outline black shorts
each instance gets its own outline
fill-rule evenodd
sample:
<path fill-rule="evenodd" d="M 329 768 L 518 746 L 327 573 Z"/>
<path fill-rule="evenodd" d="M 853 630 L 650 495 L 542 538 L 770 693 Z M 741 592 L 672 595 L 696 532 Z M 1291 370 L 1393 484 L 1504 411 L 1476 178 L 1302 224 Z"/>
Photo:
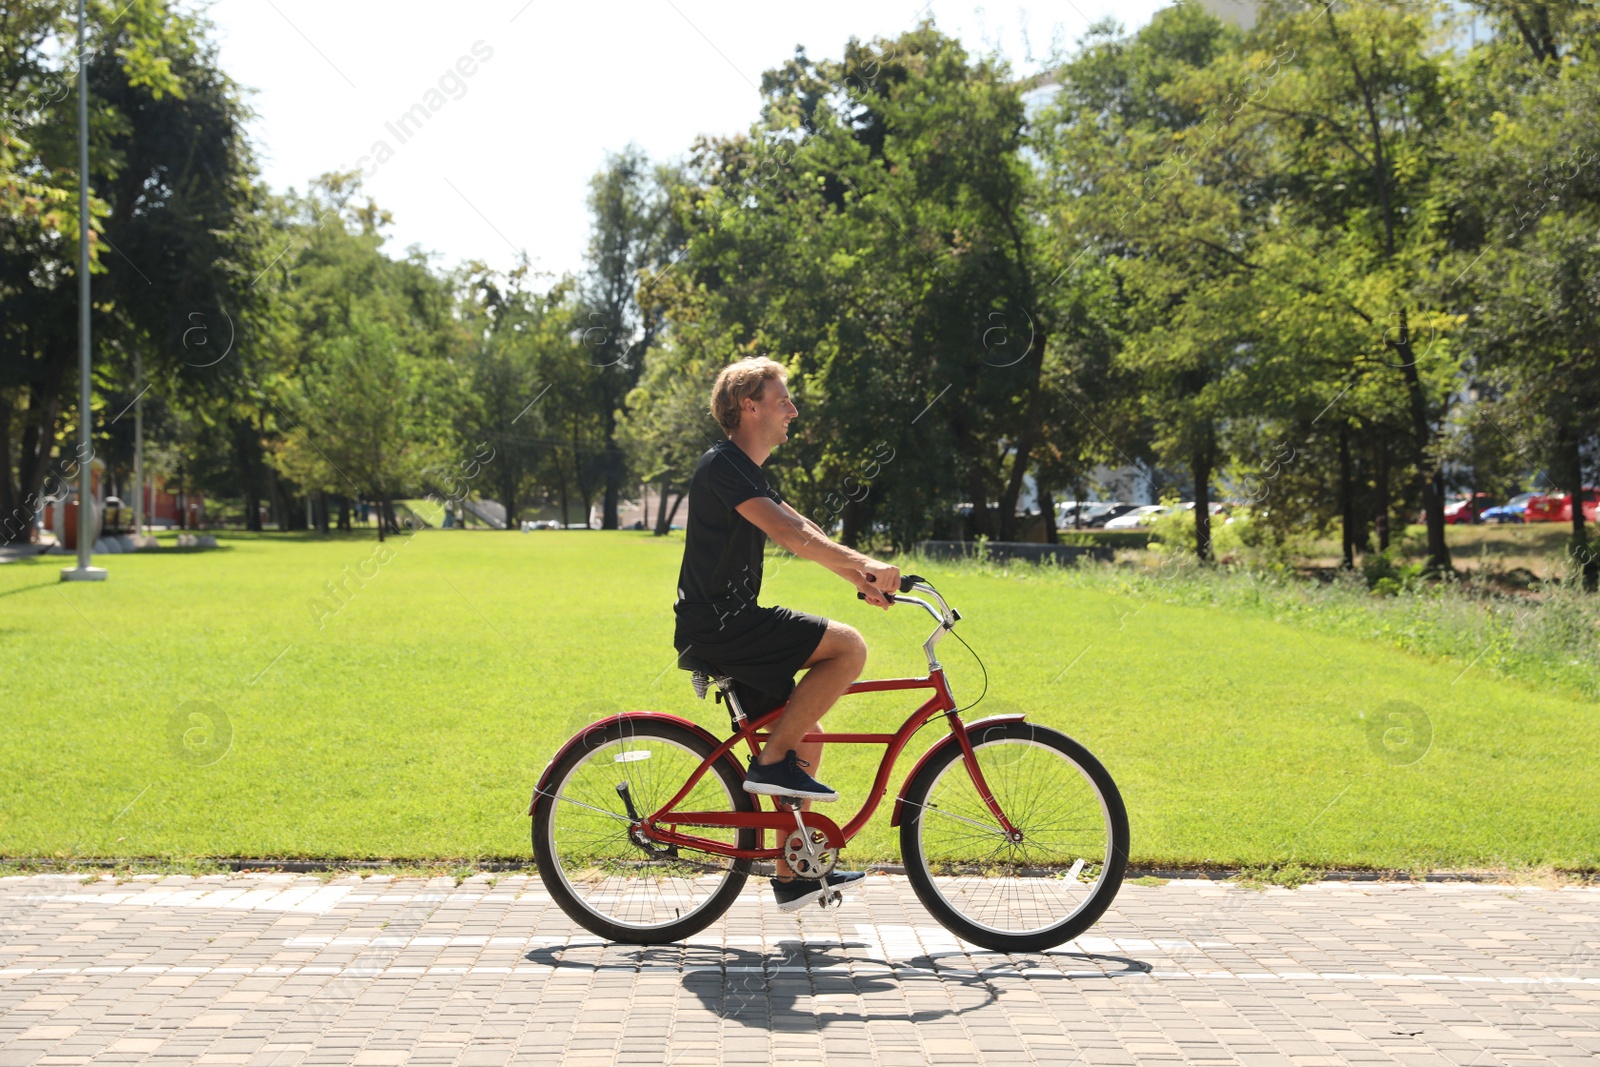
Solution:
<path fill-rule="evenodd" d="M 731 614 L 720 616 L 709 608 L 681 603 L 676 607 L 677 623 L 674 644 L 678 651 L 712 663 L 735 680 L 735 691 L 747 716 L 752 719 L 785 703 L 795 687 L 794 677 L 819 646 L 828 624 L 826 618 L 781 607 L 750 606 Z"/>

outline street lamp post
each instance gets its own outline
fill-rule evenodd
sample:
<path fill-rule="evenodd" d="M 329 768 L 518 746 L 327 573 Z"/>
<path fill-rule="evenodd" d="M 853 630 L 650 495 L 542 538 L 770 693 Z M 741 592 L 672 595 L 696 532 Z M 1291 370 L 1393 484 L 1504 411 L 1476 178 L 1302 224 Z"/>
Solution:
<path fill-rule="evenodd" d="M 88 87 L 84 0 L 77 1 L 79 167 L 79 227 L 80 355 L 79 440 L 78 457 L 80 480 L 78 507 L 77 566 L 61 570 L 61 581 L 86 581 L 105 580 L 106 569 L 91 566 L 91 545 L 93 534 L 91 411 L 91 295 L 89 241 L 90 218 L 89 211 Z"/>
<path fill-rule="evenodd" d="M 136 543 L 139 547 L 143 547 L 143 538 L 145 534 L 145 512 L 146 508 L 142 456 L 143 451 L 142 386 L 142 349 L 135 349 L 135 424 L 134 471 L 135 488 L 134 505 L 134 519 Z"/>

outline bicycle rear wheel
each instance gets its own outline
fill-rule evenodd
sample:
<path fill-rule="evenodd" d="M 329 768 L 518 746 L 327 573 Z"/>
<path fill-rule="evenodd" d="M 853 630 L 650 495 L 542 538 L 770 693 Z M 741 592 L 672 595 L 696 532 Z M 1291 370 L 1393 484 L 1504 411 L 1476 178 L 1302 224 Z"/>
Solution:
<path fill-rule="evenodd" d="M 1128 856 L 1129 832 L 1125 807 L 1110 775 L 1092 754 L 1063 733 L 1017 720 L 968 732 L 985 781 L 1021 840 L 1010 839 L 977 791 L 958 745 L 951 743 L 924 766 L 907 788 L 901 824 L 901 847 L 909 880 L 922 903 L 941 924 L 971 943 L 1002 952 L 1041 951 L 1081 935 L 1104 913 L 1120 887 Z"/>
<path fill-rule="evenodd" d="M 707 738 L 680 725 L 659 720 L 626 718 L 589 729 L 549 772 L 544 794 L 537 802 L 532 844 L 540 877 L 557 905 L 578 924 L 609 941 L 644 944 L 670 943 L 691 936 L 721 917 L 747 881 L 751 862 L 708 853 L 666 849 L 633 838 L 627 799 L 640 816 L 648 816 L 672 798 L 714 748 Z M 679 806 L 686 811 L 754 811 L 755 807 L 732 760 L 724 759 L 713 765 Z M 696 827 L 694 835 L 742 848 L 755 848 L 757 831 L 747 828 Z"/>

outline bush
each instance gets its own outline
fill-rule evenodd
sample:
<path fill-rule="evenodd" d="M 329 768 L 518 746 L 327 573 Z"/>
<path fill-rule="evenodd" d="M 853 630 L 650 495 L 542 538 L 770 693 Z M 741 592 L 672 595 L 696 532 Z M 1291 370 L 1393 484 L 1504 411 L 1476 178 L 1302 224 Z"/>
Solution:
<path fill-rule="evenodd" d="M 1392 547 L 1381 552 L 1368 554 L 1362 561 L 1361 570 L 1369 589 L 1379 595 L 1392 596 L 1407 591 L 1414 590 L 1423 579 L 1425 564 L 1419 561 L 1408 563 L 1400 562 L 1399 550 Z"/>
<path fill-rule="evenodd" d="M 1243 511 L 1237 522 L 1229 523 L 1226 515 L 1213 515 L 1210 526 L 1212 558 L 1218 560 L 1229 558 L 1238 561 L 1247 554 L 1253 557 L 1265 546 L 1261 532 L 1251 520 L 1247 511 Z M 1148 525 L 1151 549 L 1166 556 L 1177 554 L 1196 555 L 1196 513 L 1192 508 L 1166 513 Z"/>

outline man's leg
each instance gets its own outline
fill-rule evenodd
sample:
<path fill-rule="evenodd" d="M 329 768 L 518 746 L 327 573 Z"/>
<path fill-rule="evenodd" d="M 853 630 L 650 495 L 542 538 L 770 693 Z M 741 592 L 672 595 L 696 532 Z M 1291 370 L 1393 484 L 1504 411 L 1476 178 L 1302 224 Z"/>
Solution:
<path fill-rule="evenodd" d="M 830 620 L 822 640 L 805 665 L 808 672 L 797 685 L 761 753 L 760 762 L 771 763 L 783 758 L 792 747 L 798 757 L 809 764 L 809 774 L 817 775 L 823 748 L 823 742 L 804 742 L 799 739 L 812 729 L 863 670 L 866 656 L 865 642 L 853 627 Z M 775 862 L 777 879 L 784 882 L 793 877 L 793 872 L 780 855 Z M 803 811 L 812 808 L 809 800 L 802 803 Z"/>
<path fill-rule="evenodd" d="M 817 648 L 804 665 L 807 672 L 795 688 L 759 756 L 759 764 L 768 765 L 783 759 L 791 748 L 801 757 L 815 765 L 820 758 L 822 745 L 816 742 L 806 743 L 800 739 L 814 727 L 864 669 L 867 651 L 865 642 L 855 628 L 829 619 L 826 631 Z"/>

